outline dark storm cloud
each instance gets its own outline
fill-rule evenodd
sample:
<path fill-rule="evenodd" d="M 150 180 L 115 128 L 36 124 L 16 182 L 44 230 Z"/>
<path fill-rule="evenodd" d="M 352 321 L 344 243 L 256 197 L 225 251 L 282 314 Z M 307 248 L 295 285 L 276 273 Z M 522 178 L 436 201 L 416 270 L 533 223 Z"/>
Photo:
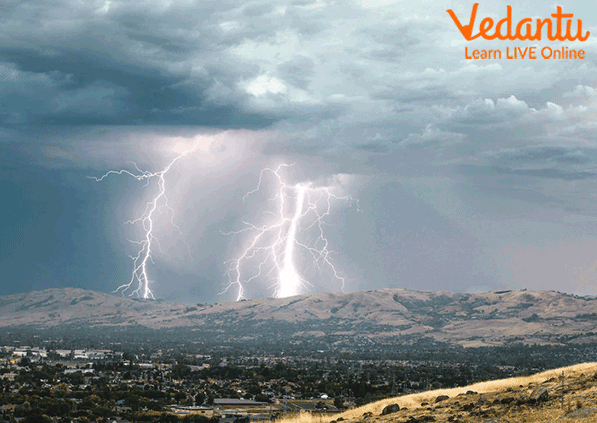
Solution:
<path fill-rule="evenodd" d="M 322 77 L 321 70 L 316 71 L 314 58 L 298 52 L 270 67 L 258 62 L 263 58 L 251 52 L 254 47 L 275 51 L 280 35 L 293 33 L 315 44 L 328 37 L 330 21 L 349 21 L 354 18 L 354 10 L 332 5 L 321 8 L 318 2 L 275 6 L 267 2 L 245 5 L 239 2 L 224 2 L 207 6 L 201 3 L 141 5 L 111 1 L 81 4 L 62 1 L 50 4 L 41 0 L 27 6 L 15 2 L 5 6 L 4 27 L 0 32 L 5 40 L 0 47 L 0 58 L 15 75 L 11 83 L 0 87 L 0 97 L 7 106 L 0 116 L 5 125 L 49 124 L 96 125 L 151 124 L 212 126 L 230 128 L 263 128 L 282 118 L 326 120 L 338 117 L 337 105 L 314 98 L 312 82 Z M 414 25 L 368 25 L 362 30 L 350 31 L 350 39 L 366 38 L 366 47 L 360 42 L 350 42 L 342 50 L 375 60 L 395 49 L 402 52 L 418 44 L 419 34 L 412 36 Z M 268 83 L 280 86 L 279 93 L 257 78 L 269 73 L 276 74 Z M 345 55 L 337 64 L 353 62 Z M 28 13 L 32 6 L 36 7 L 36 14 Z M 326 61 L 322 56 L 318 61 L 320 65 Z M 288 91 L 293 87 L 300 91 Z"/>
<path fill-rule="evenodd" d="M 195 156 L 171 174 L 175 188 L 193 168 L 214 170 L 206 186 L 201 176 L 188 181 L 188 207 L 181 222 L 197 225 L 197 250 L 220 251 L 197 266 L 189 280 L 204 273 L 217 281 L 226 244 L 219 237 L 223 216 L 243 217 L 237 202 L 224 208 L 222 198 L 236 198 L 272 160 L 296 161 L 297 177 L 305 179 L 341 174 L 375 175 L 379 182 L 364 189 L 359 224 L 339 228 L 352 260 L 363 272 L 359 286 L 370 288 L 394 286 L 441 289 L 445 273 L 453 276 L 449 289 L 466 290 L 483 274 L 488 286 L 511 282 L 511 277 L 500 275 L 493 257 L 504 244 L 532 242 L 540 235 L 547 241 L 579 228 L 573 222 L 593 219 L 597 101 L 594 58 L 597 54 L 593 37 L 585 45 L 587 59 L 582 62 L 535 60 L 476 61 L 464 59 L 465 41 L 445 10 L 455 7 L 451 1 L 254 1 L 149 0 L 141 2 L 116 0 L 7 0 L 0 3 L 0 149 L 4 189 L 11 194 L 5 222 L 31 228 L 23 239 L 35 243 L 39 218 L 47 228 L 41 250 L 53 251 L 52 232 L 63 207 L 66 211 L 56 227 L 63 240 L 79 239 L 66 247 L 59 267 L 41 256 L 35 266 L 59 277 L 64 274 L 80 285 L 97 273 L 102 280 L 121 280 L 131 275 L 121 245 L 126 242 L 119 220 L 140 198 L 132 183 L 114 179 L 101 186 L 90 186 L 86 177 L 137 162 L 142 169 L 157 170 L 200 134 L 220 134 L 231 151 L 237 148 L 236 174 L 227 159 L 213 166 Z M 40 210 L 27 224 L 17 218 L 22 193 L 53 203 L 51 218 L 43 218 L 42 202 L 24 202 Z M 25 245 L 10 261 L 6 278 L 19 282 L 30 262 Z M 536 1 L 514 6 L 519 16 L 549 15 L 554 7 Z M 595 4 L 575 1 L 568 9 L 589 22 L 595 17 Z M 483 15 L 505 16 L 506 1 L 482 5 Z M 549 214 L 559 227 L 543 232 L 536 223 Z M 511 215 L 525 215 L 517 227 L 500 224 Z M 90 267 L 70 272 L 68 256 Z M 87 239 L 90 233 L 112 245 L 95 245 Z M 79 209 L 84 230 L 71 226 Z M 203 227 L 215 234 L 202 245 Z M 457 16 L 467 16 L 471 7 L 461 6 Z M 222 130 L 247 127 L 235 136 Z M 122 255 L 122 264 L 101 263 L 100 256 L 110 263 Z M 27 177 L 17 176 L 22 165 L 27 165 Z M 201 301 L 214 299 L 212 287 Z M 173 273 L 180 266 L 171 260 Z M 363 252 L 363 236 L 369 240 Z M 174 288 L 164 283 L 163 292 Z"/>
<path fill-rule="evenodd" d="M 428 124 L 437 124 L 440 129 L 498 141 L 495 132 L 516 140 L 527 135 L 527 124 L 519 119 L 528 113 L 529 105 L 506 104 L 525 84 L 525 79 L 545 80 L 523 69 L 513 89 L 501 65 L 453 64 L 454 48 L 445 43 L 446 33 L 458 37 L 441 3 L 433 6 L 393 5 L 384 8 L 367 2 L 344 5 L 314 1 L 283 3 L 204 2 L 136 3 L 114 1 L 79 3 L 64 0 L 51 3 L 40 0 L 33 2 L 9 2 L 3 4 L 0 57 L 14 75 L 11 83 L 0 86 L 0 97 L 7 106 L 0 113 L 4 125 L 50 124 L 191 125 L 230 128 L 264 128 L 282 120 L 322 122 L 328 127 L 345 125 L 347 119 L 359 126 L 399 131 L 406 124 L 414 129 L 401 137 L 380 132 L 388 141 L 420 133 Z M 528 93 L 528 99 L 536 108 L 534 93 L 541 93 L 541 100 L 573 88 L 572 76 L 567 84 L 541 84 L 546 87 Z M 494 108 L 486 107 L 484 101 L 469 103 L 473 92 L 488 94 L 492 90 L 502 95 L 493 95 Z M 401 114 L 398 107 L 387 107 L 390 102 L 419 106 L 416 116 Z M 434 107 L 458 107 L 467 106 L 443 121 Z M 346 142 L 363 148 L 375 134 L 366 134 L 363 139 Z M 324 150 L 339 142 L 329 138 L 319 141 Z M 460 93 L 464 82 L 471 93 Z"/>
<path fill-rule="evenodd" d="M 0 47 L 0 58 L 13 73 L 12 78 L 0 86 L 0 97 L 4 106 L 0 114 L 5 125 L 26 124 L 173 124 L 230 127 L 263 127 L 272 123 L 272 118 L 243 111 L 243 94 L 237 94 L 225 104 L 216 104 L 209 100 L 209 91 L 217 81 L 232 86 L 243 73 L 240 66 L 235 68 L 236 77 L 231 79 L 233 71 L 226 67 L 226 60 L 221 66 L 204 63 L 199 72 L 193 72 L 193 59 L 202 54 L 209 55 L 231 43 L 240 41 L 224 37 L 219 39 L 209 24 L 194 37 L 188 35 L 204 20 L 208 20 L 213 10 L 202 14 L 200 8 L 193 9 L 193 16 L 185 16 L 182 10 L 173 9 L 164 14 L 154 15 L 147 10 L 117 10 L 100 17 L 92 10 L 67 11 L 68 2 L 58 3 L 63 7 L 50 8 L 46 2 L 39 2 L 36 15 L 25 15 L 25 5 L 11 4 L 4 16 L 4 22 L 11 22 L 0 31 L 6 40 Z M 18 26 L 33 28 L 49 28 L 37 32 L 21 30 Z M 61 13 L 65 13 L 63 28 L 56 28 L 55 20 L 61 21 Z"/>
<path fill-rule="evenodd" d="M 26 51 L 8 51 L 4 48 L 4 56 L 20 66 L 18 81 L 0 91 L 2 102 L 0 112 L 4 125 L 24 125 L 61 124 L 76 125 L 167 124 L 236 127 L 263 127 L 271 123 L 273 119 L 248 113 L 242 113 L 235 105 L 220 106 L 209 103 L 200 87 L 190 92 L 172 86 L 182 78 L 162 77 L 157 74 L 152 75 L 142 68 L 133 66 L 117 67 L 107 59 L 92 53 L 87 55 L 65 51 L 48 59 L 37 57 Z M 54 69 L 50 72 L 43 72 L 43 69 Z"/>

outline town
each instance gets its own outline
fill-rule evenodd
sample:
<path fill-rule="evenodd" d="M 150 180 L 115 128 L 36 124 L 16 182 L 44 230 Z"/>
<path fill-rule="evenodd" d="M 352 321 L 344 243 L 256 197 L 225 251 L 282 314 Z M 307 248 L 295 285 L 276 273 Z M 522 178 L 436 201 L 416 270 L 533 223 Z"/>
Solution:
<path fill-rule="evenodd" d="M 221 422 L 273 420 L 288 413 L 305 412 L 331 414 L 380 399 L 435 388 L 464 386 L 475 381 L 503 378 L 532 372 L 560 364 L 546 359 L 557 360 L 558 354 L 553 348 L 520 346 L 506 350 L 462 351 L 460 355 L 436 348 L 435 352 L 422 345 L 411 347 L 391 359 L 379 357 L 367 357 L 360 354 L 329 355 L 320 350 L 308 354 L 234 350 L 215 346 L 199 351 L 180 352 L 181 348 L 132 350 L 117 347 L 96 349 L 56 348 L 54 341 L 38 339 L 38 345 L 0 346 L 0 421 L 7 422 L 148 422 Z M 526 364 L 504 363 L 504 357 L 517 357 L 516 351 L 526 354 L 533 350 L 534 359 Z M 594 349 L 576 349 L 577 356 L 560 357 L 565 361 L 580 361 Z M 471 362 L 473 356 L 479 356 L 486 364 Z M 492 356 L 494 362 L 482 358 Z"/>

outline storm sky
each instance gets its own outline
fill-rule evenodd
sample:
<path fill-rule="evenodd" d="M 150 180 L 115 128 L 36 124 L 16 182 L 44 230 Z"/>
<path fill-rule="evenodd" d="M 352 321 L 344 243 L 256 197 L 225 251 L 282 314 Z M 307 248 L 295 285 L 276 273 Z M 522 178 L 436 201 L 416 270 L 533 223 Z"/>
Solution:
<path fill-rule="evenodd" d="M 452 8 L 463 23 L 468 23 L 473 2 L 428 1 L 234 1 L 4 0 L 0 8 L 0 295 L 57 287 L 78 287 L 110 292 L 130 279 L 136 240 L 143 236 L 138 227 L 124 223 L 140 214 L 157 188 L 124 175 L 93 181 L 111 169 L 159 171 L 182 152 L 199 142 L 200 149 L 177 163 L 166 177 L 172 211 L 161 213 L 155 227 L 161 246 L 149 268 L 155 297 L 182 302 L 233 301 L 234 293 L 225 293 L 227 261 L 237 256 L 246 239 L 225 234 L 241 229 L 245 220 L 257 225 L 268 210 L 257 198 L 243 202 L 243 195 L 257 186 L 261 169 L 289 162 L 288 182 L 332 186 L 360 201 L 358 206 L 339 202 L 325 224 L 334 263 L 345 279 L 346 290 L 397 288 L 470 292 L 515 288 L 555 290 L 579 294 L 597 294 L 597 5 L 594 1 L 528 2 L 513 5 L 513 22 L 529 17 L 546 19 L 559 6 L 592 35 L 584 42 L 535 41 L 465 40 L 446 10 Z M 585 60 L 505 59 L 505 50 L 516 46 L 584 49 Z M 507 1 L 480 2 L 476 25 L 485 17 L 505 18 Z M 502 49 L 503 59 L 479 60 L 465 59 L 465 49 Z M 342 288 L 333 277 L 318 275 L 307 292 L 338 291 Z M 256 280 L 248 292 L 250 297 L 272 295 L 271 285 Z"/>

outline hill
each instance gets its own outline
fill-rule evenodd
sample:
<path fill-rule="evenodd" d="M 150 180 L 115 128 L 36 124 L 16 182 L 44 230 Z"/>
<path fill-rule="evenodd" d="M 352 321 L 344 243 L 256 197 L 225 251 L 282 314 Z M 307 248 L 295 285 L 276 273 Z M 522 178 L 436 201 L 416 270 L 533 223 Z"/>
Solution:
<path fill-rule="evenodd" d="M 470 386 L 429 391 L 387 399 L 356 408 L 337 415 L 332 418 L 323 418 L 305 414 L 281 420 L 277 423 L 375 423 L 420 423 L 424 422 L 451 423 L 500 423 L 537 422 L 552 423 L 556 421 L 583 422 L 597 422 L 597 409 L 595 405 L 597 398 L 597 363 L 586 363 L 547 371 L 527 377 L 520 377 L 477 383 Z M 394 410 L 389 410 L 388 406 L 393 406 Z"/>
<path fill-rule="evenodd" d="M 247 301 L 192 305 L 142 300 L 74 288 L 39 291 L 0 297 L 0 327 L 61 328 L 108 328 L 131 327 L 154 329 L 177 329 L 200 334 L 210 334 L 231 339 L 286 341 L 325 339 L 329 342 L 350 342 L 354 343 L 387 342 L 397 339 L 428 339 L 464 346 L 496 346 L 514 342 L 541 344 L 559 344 L 571 342 L 594 342 L 597 338 L 597 298 L 576 296 L 552 291 L 530 291 L 518 290 L 481 293 L 477 294 L 386 289 L 345 293 L 325 293 L 292 297 L 282 299 L 264 298 Z"/>

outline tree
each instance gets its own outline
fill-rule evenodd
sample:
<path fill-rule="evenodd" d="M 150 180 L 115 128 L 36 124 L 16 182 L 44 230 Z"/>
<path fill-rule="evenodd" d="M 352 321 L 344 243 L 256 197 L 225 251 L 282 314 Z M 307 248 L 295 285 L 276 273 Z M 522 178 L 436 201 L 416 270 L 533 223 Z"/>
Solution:
<path fill-rule="evenodd" d="M 23 421 L 25 423 L 52 423 L 52 419 L 46 415 L 44 415 L 39 412 L 35 412 L 26 416 Z"/>
<path fill-rule="evenodd" d="M 175 364 L 172 368 L 172 376 L 178 379 L 183 379 L 188 376 L 189 376 L 191 372 L 191 368 L 189 366 L 182 363 L 178 363 L 180 364 Z"/>
<path fill-rule="evenodd" d="M 64 382 L 60 382 L 53 390 L 57 398 L 64 398 L 69 390 L 68 385 Z"/>
<path fill-rule="evenodd" d="M 174 397 L 177 402 L 179 403 L 186 399 L 187 396 L 185 392 L 180 391 L 176 393 Z"/>
<path fill-rule="evenodd" d="M 202 392 L 198 392 L 195 396 L 195 404 L 197 405 L 201 405 L 205 402 L 206 398 L 206 395 Z"/>
<path fill-rule="evenodd" d="M 271 403 L 271 399 L 266 395 L 262 393 L 257 395 L 254 398 L 254 400 L 260 402 L 264 402 Z"/>
<path fill-rule="evenodd" d="M 334 398 L 334 405 L 335 407 L 341 409 L 339 408 L 344 408 L 344 400 L 340 397 L 338 396 Z"/>

